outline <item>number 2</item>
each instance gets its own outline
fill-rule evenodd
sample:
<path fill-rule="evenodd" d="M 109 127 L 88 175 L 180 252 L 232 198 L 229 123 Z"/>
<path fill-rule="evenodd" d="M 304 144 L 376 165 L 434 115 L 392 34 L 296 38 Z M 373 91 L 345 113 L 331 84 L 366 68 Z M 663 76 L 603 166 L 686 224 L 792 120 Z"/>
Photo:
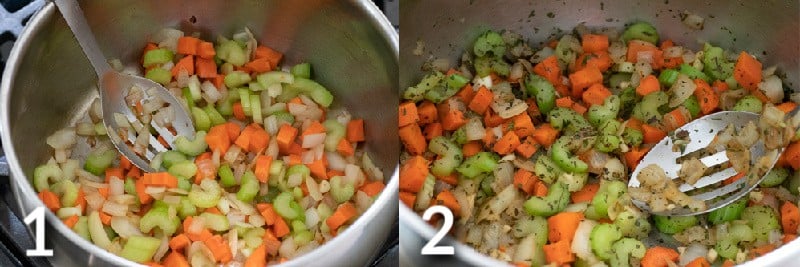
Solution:
<path fill-rule="evenodd" d="M 53 256 L 53 250 L 49 249 L 45 249 L 45 227 L 44 223 L 45 215 L 45 211 L 43 207 L 37 207 L 26 217 L 24 219 L 25 224 L 29 224 L 34 221 L 36 221 L 35 228 L 35 250 L 26 250 L 26 255 L 30 257 L 45 256 Z"/>
<path fill-rule="evenodd" d="M 434 214 L 441 214 L 444 218 L 444 222 L 442 226 L 438 231 L 421 250 L 421 255 L 454 255 L 454 248 L 451 246 L 437 246 L 441 239 L 451 230 L 453 223 L 453 212 L 446 207 L 441 205 L 436 205 L 428 208 L 422 216 L 423 220 L 429 221 Z"/>

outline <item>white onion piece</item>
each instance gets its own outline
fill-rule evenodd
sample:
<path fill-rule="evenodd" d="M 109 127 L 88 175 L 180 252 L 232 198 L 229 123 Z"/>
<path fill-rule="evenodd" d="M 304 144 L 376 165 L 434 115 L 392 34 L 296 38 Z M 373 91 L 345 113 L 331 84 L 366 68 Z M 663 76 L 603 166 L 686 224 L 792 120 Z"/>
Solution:
<path fill-rule="evenodd" d="M 291 236 L 285 239 L 284 239 L 280 246 L 278 251 L 282 257 L 292 258 L 297 248 L 293 239 Z"/>
<path fill-rule="evenodd" d="M 184 36 L 184 32 L 179 30 L 168 28 L 163 28 L 153 36 L 152 40 L 155 44 L 156 42 L 160 48 L 167 48 L 173 52 L 177 52 L 177 47 L 178 39 Z"/>
<path fill-rule="evenodd" d="M 126 239 L 132 236 L 143 236 L 143 233 L 139 229 L 138 225 L 132 223 L 128 217 L 122 216 L 112 216 L 110 224 L 111 228 L 121 237 Z"/>
<path fill-rule="evenodd" d="M 163 257 L 167 253 L 170 248 L 169 245 L 169 237 L 163 234 L 161 234 L 161 243 L 159 247 L 156 251 L 152 258 L 154 262 L 160 262 Z"/>
<path fill-rule="evenodd" d="M 784 97 L 784 92 L 781 79 L 774 75 L 766 77 L 762 82 L 758 83 L 758 89 L 773 103 L 778 103 L 782 101 Z"/>
<path fill-rule="evenodd" d="M 222 97 L 218 89 L 211 83 L 212 82 L 206 81 L 201 84 L 201 89 L 203 93 L 203 98 L 209 103 L 214 103 L 216 102 Z"/>
<path fill-rule="evenodd" d="M 361 185 L 365 179 L 364 174 L 359 166 L 351 164 L 347 164 L 345 168 L 345 173 L 344 182 L 349 184 L 353 184 L 357 186 L 356 187 Z"/>
<path fill-rule="evenodd" d="M 704 18 L 692 13 L 684 13 L 685 17 L 682 20 L 683 24 L 692 29 L 697 30 L 702 30 L 703 28 L 704 22 Z"/>
<path fill-rule="evenodd" d="M 111 201 L 107 201 L 103 204 L 102 208 L 103 212 L 107 213 L 108 215 L 115 216 L 125 216 L 128 210 L 128 205 L 121 204 L 115 203 Z"/>
<path fill-rule="evenodd" d="M 663 54 L 664 58 L 670 58 L 681 57 L 683 54 L 683 47 L 679 46 L 673 46 L 664 50 Z"/>
<path fill-rule="evenodd" d="M 431 66 L 432 66 L 434 70 L 436 70 L 440 72 L 445 72 L 449 69 L 451 64 L 449 59 L 445 58 L 437 58 L 431 62 Z"/>
<path fill-rule="evenodd" d="M 593 260 L 595 261 L 597 260 L 594 254 L 591 249 L 590 242 L 590 237 L 592 230 L 596 224 L 593 220 L 582 220 L 579 224 L 575 232 L 574 238 L 571 247 L 571 251 L 576 254 L 576 256 L 582 259 L 589 261 Z"/>
<path fill-rule="evenodd" d="M 684 266 L 699 257 L 705 257 L 708 252 L 708 248 L 702 244 L 696 243 L 691 243 L 681 254 L 679 260 L 679 265 Z"/>
<path fill-rule="evenodd" d="M 111 176 L 109 180 L 109 190 L 108 192 L 109 196 L 115 196 L 124 194 L 124 181 L 119 177 L 115 176 Z"/>
<path fill-rule="evenodd" d="M 314 229 L 320 221 L 320 218 L 318 213 L 317 210 L 312 208 L 313 209 L 308 209 L 305 211 L 306 227 L 309 229 Z"/>
<path fill-rule="evenodd" d="M 55 149 L 67 149 L 76 143 L 77 139 L 75 129 L 71 128 L 65 128 L 55 132 L 46 139 L 46 143 Z"/>
<path fill-rule="evenodd" d="M 309 196 L 311 196 L 315 201 L 319 201 L 322 200 L 323 196 L 321 192 L 319 192 L 319 188 L 317 183 L 316 182 L 312 177 L 308 176 L 305 180 L 306 185 L 308 189 Z"/>
<path fill-rule="evenodd" d="M 364 152 L 362 156 L 362 167 L 367 173 L 370 178 L 374 181 L 382 181 L 384 180 L 384 176 L 382 171 L 374 164 L 372 160 L 369 156 L 368 153 Z"/>
<path fill-rule="evenodd" d="M 482 121 L 480 117 L 473 117 L 467 121 L 465 131 L 467 140 L 471 141 L 476 140 L 481 140 L 486 136 L 486 131 L 483 125 Z"/>
<path fill-rule="evenodd" d="M 76 134 L 82 136 L 94 136 L 96 133 L 95 129 L 93 124 L 89 122 L 80 122 L 76 124 Z"/>
<path fill-rule="evenodd" d="M 671 97 L 669 101 L 669 106 L 674 108 L 683 104 L 686 100 L 692 96 L 697 87 L 693 81 L 687 76 L 683 74 L 679 74 L 678 78 L 669 90 Z"/>
<path fill-rule="evenodd" d="M 341 156 L 341 154 L 333 152 L 327 152 L 326 151 L 325 156 L 328 162 L 328 167 L 333 170 L 341 171 L 345 171 L 344 170 L 347 164 L 346 160 Z"/>
<path fill-rule="evenodd" d="M 309 134 L 302 137 L 302 143 L 301 147 L 304 148 L 309 148 L 317 146 L 321 144 L 325 141 L 326 133 L 317 133 L 315 134 Z"/>

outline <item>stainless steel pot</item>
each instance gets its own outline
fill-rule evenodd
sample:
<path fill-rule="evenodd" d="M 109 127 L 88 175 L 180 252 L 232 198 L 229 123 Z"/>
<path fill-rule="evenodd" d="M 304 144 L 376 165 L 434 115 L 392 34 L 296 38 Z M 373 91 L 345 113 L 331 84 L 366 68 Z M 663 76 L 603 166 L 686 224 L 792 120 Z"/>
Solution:
<path fill-rule="evenodd" d="M 475 0 L 447 1 L 418 1 L 410 0 L 401 2 L 400 16 L 403 29 L 401 44 L 400 88 L 404 89 L 417 83 L 424 74 L 419 68 L 431 55 L 435 58 L 446 58 L 455 64 L 463 51 L 486 29 L 510 29 L 525 36 L 533 47 L 541 47 L 544 42 L 569 31 L 582 22 L 591 28 L 608 27 L 622 28 L 627 23 L 639 20 L 654 23 L 661 36 L 697 50 L 702 47 L 698 40 L 707 41 L 731 50 L 745 50 L 758 56 L 766 66 L 777 65 L 786 75 L 785 84 L 796 91 L 800 88 L 800 17 L 798 1 L 710 1 L 706 0 L 630 1 L 497 1 Z M 449 239 L 441 243 L 455 246 L 455 257 L 422 257 L 419 250 L 434 235 L 435 230 L 410 209 L 401 204 L 400 211 L 400 230 L 401 258 L 407 263 L 422 266 L 464 265 L 487 266 L 501 266 L 505 264 L 477 252 L 470 247 Z M 747 263 L 746 266 L 794 266 L 800 253 L 800 241 L 794 241 L 764 256 Z M 682 24 L 680 14 L 685 11 L 705 17 L 705 27 L 701 30 L 692 30 Z M 417 46 L 418 40 L 424 44 L 425 51 L 424 56 L 415 56 L 412 52 Z"/>
<path fill-rule="evenodd" d="M 137 64 L 142 48 L 148 37 L 164 27 L 173 26 L 189 32 L 196 31 L 212 41 L 217 35 L 229 36 L 247 25 L 264 44 L 285 52 L 285 63 L 291 65 L 305 60 L 313 64 L 315 78 L 333 91 L 339 105 L 346 106 L 353 114 L 366 120 L 367 149 L 387 176 L 387 187 L 370 208 L 346 231 L 314 251 L 288 262 L 285 266 L 363 266 L 374 256 L 397 217 L 397 164 L 398 160 L 397 123 L 397 105 L 398 37 L 394 29 L 371 1 L 337 1 L 321 0 L 299 1 L 263 1 L 247 0 L 225 1 L 202 0 L 196 1 L 152 1 L 124 0 L 120 1 L 83 1 L 82 7 L 92 29 L 107 58 L 117 58 L 128 64 Z M 74 122 L 97 95 L 90 87 L 97 79 L 90 66 L 54 5 L 50 3 L 33 16 L 11 52 L 0 87 L 0 130 L 13 181 L 13 190 L 23 214 L 43 205 L 32 188 L 29 179 L 35 166 L 47 160 L 52 152 L 43 140 L 58 129 Z M 95 246 L 72 232 L 53 213 L 47 212 L 46 247 L 54 250 L 53 265 L 58 266 L 89 266 L 134 265 L 128 261 Z"/>

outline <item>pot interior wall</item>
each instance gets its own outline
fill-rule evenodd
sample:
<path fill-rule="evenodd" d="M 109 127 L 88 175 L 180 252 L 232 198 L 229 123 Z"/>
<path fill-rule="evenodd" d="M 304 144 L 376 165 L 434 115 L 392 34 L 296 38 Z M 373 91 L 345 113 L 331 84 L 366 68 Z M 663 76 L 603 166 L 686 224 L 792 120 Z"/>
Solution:
<path fill-rule="evenodd" d="M 376 24 L 351 5 L 322 0 L 305 1 L 301 6 L 285 1 L 128 1 L 88 1 L 81 5 L 93 31 L 107 58 L 117 58 L 127 65 L 137 65 L 143 48 L 150 37 L 164 27 L 175 27 L 186 32 L 199 32 L 204 39 L 215 40 L 218 35 L 228 37 L 247 26 L 261 43 L 285 53 L 283 64 L 288 66 L 305 61 L 312 63 L 314 78 L 335 93 L 335 106 L 346 107 L 355 116 L 365 118 L 368 152 L 385 173 L 385 177 L 391 177 L 398 160 L 396 135 L 397 105 L 396 97 L 387 97 L 397 95 L 397 65 L 392 47 L 376 28 Z M 9 113 L 11 134 L 19 163 L 30 178 L 33 168 L 50 157 L 52 152 L 44 141 L 49 134 L 75 121 L 97 95 L 93 87 L 96 77 L 62 18 L 57 14 L 46 18 L 43 28 L 33 35 L 29 46 L 20 60 L 20 67 L 10 97 Z"/>

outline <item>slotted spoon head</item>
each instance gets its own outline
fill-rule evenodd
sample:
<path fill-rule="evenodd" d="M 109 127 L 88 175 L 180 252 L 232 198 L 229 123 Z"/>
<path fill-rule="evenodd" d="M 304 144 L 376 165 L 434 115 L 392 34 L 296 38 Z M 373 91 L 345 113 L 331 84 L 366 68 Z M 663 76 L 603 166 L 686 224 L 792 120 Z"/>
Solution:
<path fill-rule="evenodd" d="M 130 146 L 135 143 L 136 138 L 134 129 L 122 130 L 114 114 L 121 114 L 131 123 L 138 120 L 136 116 L 126 103 L 125 97 L 134 86 L 142 89 L 145 94 L 144 99 L 159 98 L 174 111 L 174 119 L 171 123 L 174 133 L 167 128 L 157 125 L 155 120 L 150 120 L 150 124 L 170 147 L 174 147 L 174 143 L 178 136 L 184 136 L 192 139 L 196 133 L 190 116 L 179 100 L 161 85 L 145 78 L 111 71 L 102 76 L 99 82 L 101 104 L 103 111 L 103 121 L 110 139 L 116 148 L 135 165 L 146 172 L 154 172 L 149 163 L 159 152 L 165 152 L 170 148 L 163 146 L 154 135 L 150 135 L 147 149 L 141 155 L 136 153 Z"/>
<path fill-rule="evenodd" d="M 749 112 L 721 111 L 695 120 L 674 131 L 684 131 L 688 133 L 690 142 L 686 145 L 684 151 L 673 151 L 674 142 L 672 136 L 665 137 L 650 150 L 641 161 L 633 172 L 628 187 L 639 187 L 638 173 L 648 165 L 655 164 L 661 167 L 670 179 L 676 179 L 681 168 L 680 161 L 689 159 L 711 144 L 718 133 L 722 131 L 729 125 L 734 125 L 737 130 L 741 129 L 751 121 L 756 122 L 759 118 L 759 114 Z M 737 171 L 732 167 L 724 167 L 720 170 L 703 176 L 693 185 L 683 183 L 680 179 L 675 181 L 679 190 L 693 198 L 705 201 L 707 209 L 699 211 L 679 207 L 661 212 L 653 212 L 646 203 L 635 199 L 632 202 L 640 208 L 653 214 L 671 216 L 688 216 L 706 213 L 722 207 L 735 201 L 749 193 L 763 180 L 764 176 L 758 177 L 756 181 L 748 181 L 749 179 L 741 179 L 726 185 L 719 185 L 721 181 L 736 175 Z M 725 166 L 729 161 L 724 149 L 714 154 L 697 158 L 705 165 L 710 168 L 720 165 Z M 759 140 L 753 146 L 749 148 L 751 165 L 767 153 L 763 141 Z M 768 170 L 772 168 L 782 151 L 781 147 L 770 161 Z"/>

